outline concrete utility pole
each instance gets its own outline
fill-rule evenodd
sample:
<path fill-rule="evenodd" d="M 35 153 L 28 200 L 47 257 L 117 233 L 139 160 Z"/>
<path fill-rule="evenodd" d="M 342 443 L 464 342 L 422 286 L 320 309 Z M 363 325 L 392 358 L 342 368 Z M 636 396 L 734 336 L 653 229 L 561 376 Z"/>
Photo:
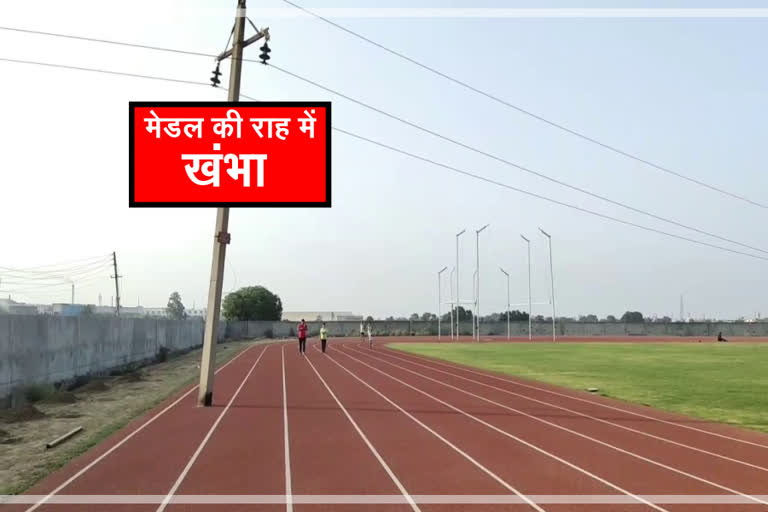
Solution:
<path fill-rule="evenodd" d="M 201 406 L 212 406 L 215 357 L 225 263 L 226 247 L 230 242 L 231 237 L 228 231 L 229 208 L 218 208 L 217 212 L 212 261 L 203 345 L 198 401 Z M 238 0 L 238 4 L 234 29 L 232 49 L 224 52 L 217 57 L 217 62 L 231 56 L 231 67 L 228 94 L 228 102 L 239 102 L 243 48 L 267 35 L 264 29 L 244 42 L 246 4 L 246 0 Z"/>
<path fill-rule="evenodd" d="M 116 252 L 112 253 L 113 258 L 114 277 L 115 281 L 116 297 L 116 316 L 120 317 L 120 303 L 119 282 L 119 278 L 121 277 L 118 273 L 116 258 Z"/>

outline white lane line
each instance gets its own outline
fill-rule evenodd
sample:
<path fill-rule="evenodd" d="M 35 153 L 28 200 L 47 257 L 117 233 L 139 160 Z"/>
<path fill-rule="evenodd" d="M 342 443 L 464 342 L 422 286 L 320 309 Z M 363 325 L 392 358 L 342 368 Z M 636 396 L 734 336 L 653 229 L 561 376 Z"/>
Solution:
<path fill-rule="evenodd" d="M 176 400 L 155 415 L 101 455 L 61 484 L 39 501 L 24 512 L 32 512 L 45 503 L 54 496 L 105 458 L 112 453 L 137 434 L 179 403 L 195 390 L 200 385 L 195 385 Z M 216 370 L 214 374 L 217 374 L 255 346 L 255 344 L 245 349 L 229 361 Z"/>
<path fill-rule="evenodd" d="M 726 435 L 695 427 L 656 417 L 632 411 L 600 402 L 579 397 L 527 384 L 487 373 L 479 372 L 457 364 L 447 364 L 431 358 L 427 358 L 410 354 L 414 357 L 443 366 L 464 371 L 483 376 L 522 387 L 590 404 L 658 422 L 733 441 L 761 448 L 768 449 L 768 445 L 758 443 Z"/>
<path fill-rule="evenodd" d="M 664 442 L 728 461 L 746 466 L 763 471 L 768 472 L 768 468 L 699 448 L 619 424 L 600 418 L 555 404 L 534 398 L 502 388 L 479 381 L 454 373 L 439 369 L 429 365 L 419 363 L 409 358 L 399 357 L 392 354 L 385 354 L 381 353 L 387 357 L 451 376 L 517 397 L 571 413 L 582 417 Z"/>
<path fill-rule="evenodd" d="M 530 448 L 567 466 L 621 493 L 631 497 L 640 503 L 646 504 L 652 508 L 661 512 L 670 512 L 665 509 L 656 505 L 641 497 L 630 492 L 617 485 L 610 482 L 595 474 L 529 442 L 497 427 L 469 413 L 426 392 L 415 386 L 408 383 L 345 352 L 344 355 L 373 370 L 431 399 L 496 432 Z"/>
<path fill-rule="evenodd" d="M 309 359 L 306 360 L 324 386 L 346 416 L 347 418 L 383 468 L 411 507 L 414 512 L 420 512 L 420 509 L 391 469 L 378 452 L 364 433 L 334 393 Z"/>
<path fill-rule="evenodd" d="M 163 501 L 158 508 L 156 512 L 162 512 L 172 498 L 204 448 L 224 416 L 227 412 L 256 367 L 269 346 L 263 349 L 254 363 L 246 375 L 225 407 L 219 415 L 181 473 Z"/>
<path fill-rule="evenodd" d="M 745 497 L 759 503 L 768 505 L 768 502 L 717 483 L 662 463 L 603 441 L 532 415 L 481 396 L 432 378 L 382 359 L 372 356 L 368 356 L 383 363 L 413 374 L 441 385 L 468 395 L 496 406 L 564 431 L 619 452 L 675 473 L 679 474 L 725 491 Z"/>
<path fill-rule="evenodd" d="M 284 346 L 281 350 L 282 372 L 283 415 L 284 429 L 284 456 L 285 478 L 285 487 L 286 509 L 288 512 L 292 512 L 293 508 L 293 502 L 290 457 L 288 421 L 287 408 L 287 397 L 286 378 L 284 352 Z"/>
<path fill-rule="evenodd" d="M 523 502 L 528 504 L 536 510 L 540 512 L 547 512 L 530 500 L 530 499 L 497 475 L 441 435 L 408 412 L 392 400 L 354 373 L 334 359 L 330 358 L 328 359 L 375 393 L 410 419 L 426 430 L 478 468 L 512 493 L 518 496 Z"/>

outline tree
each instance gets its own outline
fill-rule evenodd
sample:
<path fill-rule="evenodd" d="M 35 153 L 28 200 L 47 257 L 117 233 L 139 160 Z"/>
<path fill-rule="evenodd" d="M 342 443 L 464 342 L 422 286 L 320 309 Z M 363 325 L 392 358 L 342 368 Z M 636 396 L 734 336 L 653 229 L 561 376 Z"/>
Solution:
<path fill-rule="evenodd" d="M 86 305 L 81 312 L 81 316 L 91 316 L 95 315 L 95 309 L 93 305 Z"/>
<path fill-rule="evenodd" d="M 589 314 L 589 315 L 579 317 L 579 322 L 593 323 L 597 323 L 599 321 L 598 320 L 597 316 L 593 314 Z"/>
<path fill-rule="evenodd" d="M 185 306 L 183 304 L 180 295 L 177 291 L 174 291 L 169 297 L 166 309 L 166 313 L 169 317 L 173 319 L 180 320 L 186 318 Z"/>
<path fill-rule="evenodd" d="M 533 318 L 533 322 L 544 322 L 545 320 L 545 319 L 542 315 L 538 315 Z"/>
<path fill-rule="evenodd" d="M 622 316 L 621 321 L 625 323 L 642 323 L 645 321 L 643 316 L 641 312 L 636 312 L 638 311 L 632 312 L 628 311 Z"/>
<path fill-rule="evenodd" d="M 374 318 L 370 315 L 368 315 L 365 321 L 368 323 L 372 323 L 374 322 Z"/>
<path fill-rule="evenodd" d="M 608 315 L 606 318 L 606 322 L 615 323 L 618 321 L 614 315 Z"/>
<path fill-rule="evenodd" d="M 413 313 L 410 317 L 409 320 L 412 321 L 418 321 L 420 318 L 418 314 L 417 313 Z"/>
<path fill-rule="evenodd" d="M 393 321 L 396 319 L 392 316 L 389 316 L 384 320 L 389 321 Z"/>
<path fill-rule="evenodd" d="M 432 313 L 430 313 L 426 312 L 421 315 L 420 320 L 425 321 L 436 321 L 438 316 Z"/>
<path fill-rule="evenodd" d="M 241 288 L 234 292 L 227 294 L 223 302 L 222 311 L 224 317 L 228 320 L 254 320 L 277 321 L 281 320 L 283 308 L 281 300 L 278 296 L 263 286 L 253 286 Z"/>

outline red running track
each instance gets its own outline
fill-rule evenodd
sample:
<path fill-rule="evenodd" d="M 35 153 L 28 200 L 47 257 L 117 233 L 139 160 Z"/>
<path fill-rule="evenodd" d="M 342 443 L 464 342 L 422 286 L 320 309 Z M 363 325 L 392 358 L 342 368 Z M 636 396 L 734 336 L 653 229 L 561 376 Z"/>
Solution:
<path fill-rule="evenodd" d="M 539 383 L 512 378 L 398 352 L 377 345 L 372 350 L 356 341 L 331 340 L 328 354 L 322 354 L 313 340 L 303 356 L 293 343 L 251 346 L 217 373 L 213 407 L 197 408 L 195 388 L 172 398 L 37 485 L 27 494 L 46 498 L 44 503 L 3 505 L 0 511 L 171 511 L 309 510 L 442 511 L 658 511 L 681 512 L 768 510 L 768 436 L 702 422 Z M 99 504 L 59 504 L 58 498 L 93 496 Z M 105 494 L 118 500 L 143 499 L 143 503 L 106 504 Z M 656 501 L 658 495 L 677 497 L 678 503 Z M 611 503 L 584 503 L 585 498 L 609 500 Z M 706 501 L 691 505 L 691 497 Z"/>

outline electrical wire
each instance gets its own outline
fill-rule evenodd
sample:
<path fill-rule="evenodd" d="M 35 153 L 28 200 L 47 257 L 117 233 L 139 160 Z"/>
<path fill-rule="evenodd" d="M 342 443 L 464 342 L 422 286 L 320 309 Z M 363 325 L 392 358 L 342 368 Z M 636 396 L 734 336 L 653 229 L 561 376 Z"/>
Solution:
<path fill-rule="evenodd" d="M 585 213 L 618 223 L 692 243 L 717 249 L 732 253 L 768 261 L 768 258 L 722 246 L 690 238 L 621 219 L 557 200 L 506 184 L 441 163 L 368 138 L 333 126 L 334 130 L 347 135 L 413 158 L 444 168 L 453 172 L 477 179 L 546 201 L 563 206 Z M 180 82 L 175 79 L 156 76 L 141 75 L 113 72 L 107 73 L 170 82 Z M 85 68 L 60 65 L 51 66 L 100 73 L 105 71 L 92 68 Z M 33 65 L 37 64 L 45 66 L 50 64 L 31 61 L 25 61 L 21 63 Z M 182 81 L 195 85 L 209 85 L 201 82 Z M 253 101 L 260 101 L 255 98 L 242 94 L 243 98 Z M 16 61 L 12 59 L 0 58 L 0 61 Z"/>
<path fill-rule="evenodd" d="M 559 185 L 593 197 L 628 210 L 680 227 L 749 249 L 768 254 L 768 250 L 763 249 L 672 220 L 645 210 L 609 198 L 591 191 L 555 178 L 457 140 L 376 107 L 307 78 L 272 64 L 268 64 L 267 66 L 289 76 L 336 95 L 365 108 L 457 146 L 489 158 L 509 166 Z"/>
<path fill-rule="evenodd" d="M 744 196 L 704 182 L 668 168 L 604 142 L 576 130 L 532 112 L 461 80 L 438 70 L 400 52 L 394 50 L 333 21 L 313 12 L 306 8 L 289 0 L 282 1 L 348 34 L 425 70 L 495 102 L 546 124 L 562 131 L 610 151 L 665 173 L 697 185 L 764 209 L 768 209 L 768 205 L 748 198 Z"/>
<path fill-rule="evenodd" d="M 404 155 L 451 171 L 460 174 L 492 184 L 552 203 L 605 219 L 659 234 L 690 242 L 696 244 L 718 249 L 753 258 L 768 261 L 768 257 L 761 256 L 694 239 L 624 220 L 551 198 L 497 181 L 477 174 L 433 160 L 369 138 L 336 127 L 332 127 L 335 131 Z"/>

